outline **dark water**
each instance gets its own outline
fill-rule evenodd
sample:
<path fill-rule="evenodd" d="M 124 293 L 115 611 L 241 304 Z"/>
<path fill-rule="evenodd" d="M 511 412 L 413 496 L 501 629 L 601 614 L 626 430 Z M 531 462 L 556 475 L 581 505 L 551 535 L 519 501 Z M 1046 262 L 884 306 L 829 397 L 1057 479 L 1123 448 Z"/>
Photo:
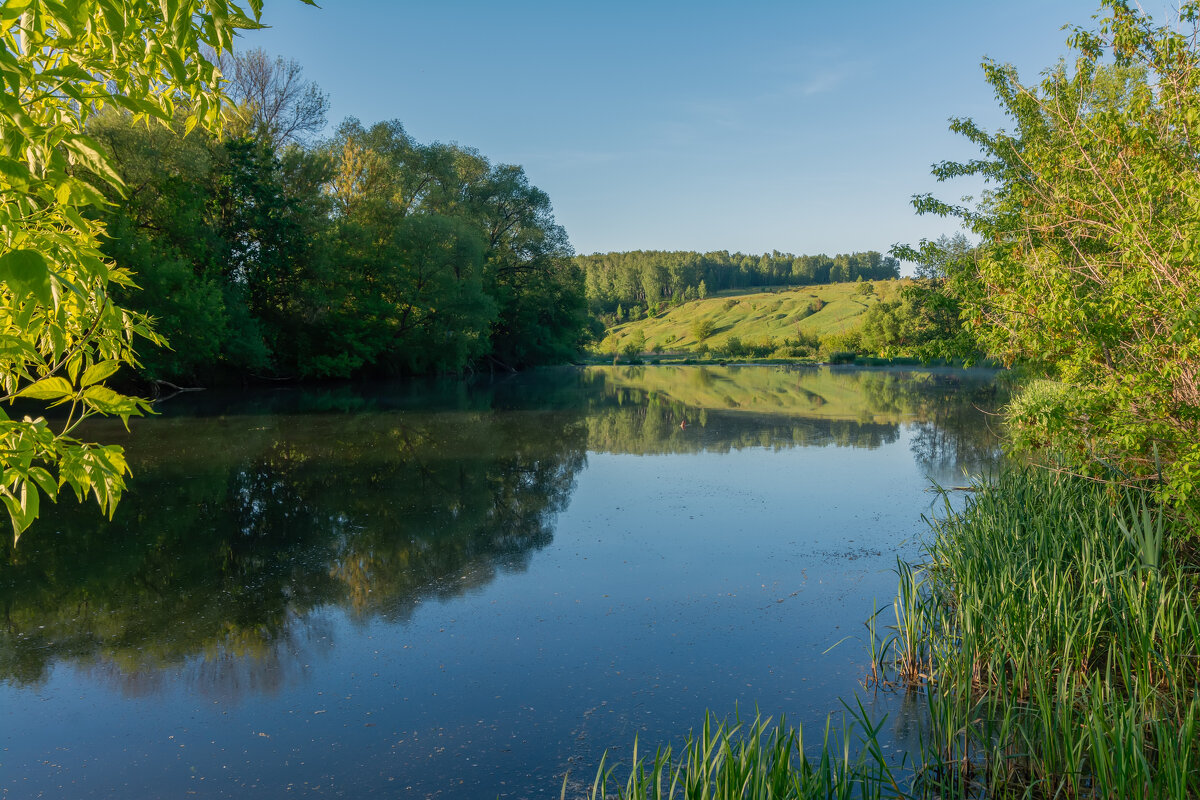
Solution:
<path fill-rule="evenodd" d="M 161 417 L 135 422 L 131 434 L 100 425 L 91 435 L 124 443 L 136 476 L 112 523 L 70 500 L 50 509 L 16 549 L 0 549 L 0 797 L 557 797 L 565 774 L 589 782 L 604 750 L 626 755 L 636 734 L 644 749 L 681 738 L 710 709 L 722 716 L 755 709 L 819 727 L 854 691 L 866 664 L 861 636 L 874 599 L 891 602 L 896 555 L 911 555 L 937 500 L 928 483 L 962 484 L 962 472 L 988 468 L 997 452 L 986 414 L 1002 401 L 989 373 L 831 369 L 650 367 L 549 370 L 502 380 L 184 396 L 161 404 Z"/>

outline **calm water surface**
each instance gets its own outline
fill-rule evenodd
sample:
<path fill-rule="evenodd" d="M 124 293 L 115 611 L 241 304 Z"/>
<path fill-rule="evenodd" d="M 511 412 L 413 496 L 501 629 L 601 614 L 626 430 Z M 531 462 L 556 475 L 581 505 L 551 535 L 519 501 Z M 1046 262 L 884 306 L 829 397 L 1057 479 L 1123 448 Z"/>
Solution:
<path fill-rule="evenodd" d="M 0 797 L 557 797 L 565 774 L 589 782 L 605 749 L 624 757 L 636 735 L 644 748 L 680 739 L 710 709 L 722 716 L 755 709 L 817 727 L 853 693 L 864 670 L 863 624 L 875 598 L 891 602 L 896 556 L 910 556 L 938 502 L 929 483 L 953 484 L 993 463 L 997 447 L 985 415 L 1002 401 L 989 373 L 758 367 L 645 367 L 547 370 L 501 380 L 184 396 L 162 404 L 157 418 L 91 432 L 125 445 L 136 476 L 112 523 L 70 501 L 50 509 L 16 549 L 0 549 Z"/>

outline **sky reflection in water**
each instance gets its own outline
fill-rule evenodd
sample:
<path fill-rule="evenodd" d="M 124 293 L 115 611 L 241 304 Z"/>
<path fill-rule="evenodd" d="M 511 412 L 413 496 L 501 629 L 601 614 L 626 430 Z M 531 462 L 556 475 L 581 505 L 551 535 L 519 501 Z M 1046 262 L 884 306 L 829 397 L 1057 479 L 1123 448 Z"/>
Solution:
<path fill-rule="evenodd" d="M 936 501 L 928 480 L 950 485 L 993 463 L 997 446 L 984 414 L 1003 401 L 989 373 L 834 369 L 650 367 L 550 370 L 469 386 L 453 381 L 177 398 L 127 436 L 108 426 L 94 436 L 124 439 L 137 478 L 111 524 L 69 501 L 55 508 L 0 563 L 0 797 L 257 796 L 557 796 L 564 772 L 589 780 L 604 750 L 625 754 L 637 734 L 644 747 L 679 738 L 711 709 L 720 715 L 755 709 L 818 726 L 863 675 L 862 624 L 875 598 L 890 602 L 896 555 L 911 555 Z"/>

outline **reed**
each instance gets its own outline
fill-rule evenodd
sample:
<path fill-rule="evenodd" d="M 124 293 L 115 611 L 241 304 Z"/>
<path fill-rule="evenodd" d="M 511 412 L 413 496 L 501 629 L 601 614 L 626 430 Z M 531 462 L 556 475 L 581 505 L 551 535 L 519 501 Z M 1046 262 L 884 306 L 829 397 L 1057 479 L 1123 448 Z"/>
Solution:
<path fill-rule="evenodd" d="M 870 726 L 856 736 L 853 722 L 837 731 L 828 720 L 821 745 L 813 758 L 806 754 L 802 726 L 790 727 L 783 718 L 776 724 L 758 714 L 750 724 L 719 721 L 707 713 L 701 730 L 690 733 L 677 756 L 670 747 L 657 750 L 651 760 L 640 754 L 635 740 L 628 776 L 622 784 L 614 780 L 612 771 L 602 763 L 588 797 L 592 800 L 615 798 L 619 800 L 809 800 L 876 800 L 885 796 L 886 787 L 899 787 L 880 750 L 876 754 L 856 743 L 861 739 L 878 744 L 878 727 Z"/>
<path fill-rule="evenodd" d="M 1170 537 L 1168 521 L 1133 490 L 1032 470 L 1013 470 L 978 489 L 961 514 L 949 508 L 937 523 L 924 565 L 899 569 L 898 605 L 920 610 L 897 625 L 893 671 L 902 684 L 928 685 L 930 710 L 925 772 L 959 777 L 957 796 L 1200 797 L 1200 768 L 1193 757 L 1200 678 L 1200 630 L 1195 603 L 1200 585 L 1195 567 L 1181 558 Z M 928 673 L 911 678 L 913 661 L 927 661 Z M 915 575 L 922 573 L 918 599 L 910 599 Z"/>
<path fill-rule="evenodd" d="M 830 722 L 816 756 L 805 755 L 802 730 L 756 720 L 748 726 L 716 724 L 709 717 L 674 760 L 668 748 L 646 763 L 635 754 L 630 778 L 621 790 L 608 794 L 608 772 L 598 775 L 591 797 L 743 799 L 790 798 L 1200 798 L 1200 617 L 1196 613 L 1200 571 L 1185 555 L 1182 533 L 1137 491 L 1025 468 L 1002 473 L 991 484 L 978 483 L 962 511 L 955 511 L 948 499 L 920 565 L 899 562 L 894 626 L 878 631 L 879 608 L 868 620 L 869 687 L 903 689 L 926 699 L 921 749 L 898 767 L 891 766 L 878 739 L 883 722 L 873 724 L 860 703 L 849 709 L 852 721 L 835 736 Z"/>

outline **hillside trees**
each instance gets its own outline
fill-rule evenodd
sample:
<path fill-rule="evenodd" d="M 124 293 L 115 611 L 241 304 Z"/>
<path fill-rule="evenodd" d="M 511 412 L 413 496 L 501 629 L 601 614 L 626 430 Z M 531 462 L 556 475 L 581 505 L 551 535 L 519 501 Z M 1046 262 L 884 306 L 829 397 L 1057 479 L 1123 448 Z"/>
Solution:
<path fill-rule="evenodd" d="M 979 208 L 952 207 L 928 196 L 916 198 L 919 210 L 960 216 L 983 240 L 976 262 L 976 292 L 962 298 L 966 317 L 987 348 L 1009 360 L 1022 359 L 1055 381 L 1014 404 L 1012 421 L 1022 442 L 1035 448 L 1050 444 L 1071 469 L 1157 489 L 1162 497 L 1182 506 L 1195 501 L 1200 475 L 1200 149 L 1200 56 L 1195 33 L 1200 4 L 1184 3 L 1175 25 L 1161 26 L 1123 0 L 1105 0 L 1107 16 L 1094 31 L 1076 30 L 1071 38 L 1077 60 L 1050 70 L 1038 85 L 1023 85 L 1012 67 L 987 61 L 983 69 L 1014 129 L 989 134 L 967 119 L 953 121 L 952 128 L 978 145 L 984 157 L 968 163 L 944 163 L 935 170 L 940 179 L 973 173 L 989 179 L 994 190 Z"/>
<path fill-rule="evenodd" d="M 594 314 L 613 315 L 618 305 L 627 310 L 638 308 L 643 311 L 665 304 L 701 298 L 712 292 L 730 289 L 790 285 L 811 285 L 853 280 L 891 280 L 899 277 L 899 260 L 871 251 L 850 254 L 801 256 L 775 251 L 757 256 L 721 251 L 707 253 L 658 251 L 634 251 L 577 256 L 575 261 L 583 272 L 588 306 Z"/>

